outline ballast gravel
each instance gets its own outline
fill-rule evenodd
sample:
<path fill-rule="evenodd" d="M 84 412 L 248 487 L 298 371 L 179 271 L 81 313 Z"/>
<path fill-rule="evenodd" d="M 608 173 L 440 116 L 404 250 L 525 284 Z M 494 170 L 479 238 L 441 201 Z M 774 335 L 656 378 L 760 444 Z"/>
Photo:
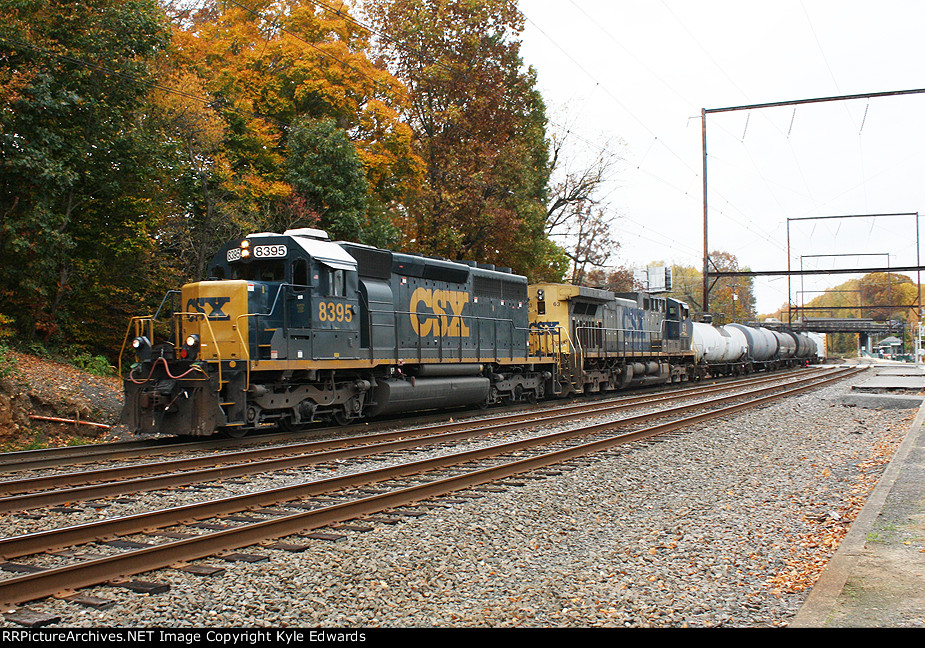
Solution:
<path fill-rule="evenodd" d="M 851 498 L 872 489 L 887 460 L 912 423 L 915 410 L 874 410 L 843 406 L 840 399 L 858 379 L 850 379 L 822 389 L 690 429 L 663 440 L 591 456 L 527 478 L 512 478 L 504 491 L 477 489 L 422 504 L 423 517 L 408 517 L 393 526 L 372 521 L 368 532 L 341 530 L 343 541 L 295 539 L 311 546 L 300 554 L 259 546 L 241 550 L 269 557 L 261 563 L 225 562 L 215 557 L 196 562 L 225 568 L 222 574 L 205 578 L 166 568 L 137 578 L 170 584 L 170 592 L 145 596 L 115 587 L 90 587 L 85 593 L 114 601 L 102 611 L 51 598 L 28 605 L 31 610 L 61 616 L 61 626 L 78 627 L 435 627 L 758 627 L 787 625 L 810 592 L 808 588 L 791 592 L 784 576 L 796 568 L 790 563 L 807 552 L 806 534 L 819 533 L 822 524 L 838 524 Z M 835 547 L 820 546 L 809 552 L 815 561 L 828 559 Z"/>

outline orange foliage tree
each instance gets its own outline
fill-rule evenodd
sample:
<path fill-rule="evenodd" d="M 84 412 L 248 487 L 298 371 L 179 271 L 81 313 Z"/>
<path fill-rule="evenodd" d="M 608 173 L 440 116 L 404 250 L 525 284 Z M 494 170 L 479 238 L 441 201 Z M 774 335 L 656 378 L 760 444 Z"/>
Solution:
<path fill-rule="evenodd" d="M 395 74 L 409 87 L 409 103 L 404 112 L 414 130 L 414 148 L 428 167 L 420 195 L 410 205 L 403 243 L 411 249 L 454 259 L 469 259 L 509 266 L 533 279 L 560 279 L 569 265 L 566 256 L 546 237 L 545 226 L 550 164 L 546 134 L 545 104 L 535 86 L 535 72 L 522 66 L 519 37 L 524 19 L 513 0 L 456 1 L 452 0 L 368 0 L 362 4 L 380 37 L 377 42 Z"/>
<path fill-rule="evenodd" d="M 196 125 L 181 124 L 178 130 L 191 145 L 187 159 L 192 169 L 190 210 L 205 224 L 201 231 L 220 231 L 219 238 L 200 248 L 213 247 L 233 231 L 280 230 L 300 226 L 327 228 L 333 237 L 386 246 L 398 241 L 398 226 L 404 206 L 417 189 L 423 164 L 411 149 L 411 128 L 400 119 L 399 111 L 407 100 L 403 84 L 367 56 L 369 33 L 356 23 L 346 9 L 331 9 L 309 1 L 239 3 L 219 0 L 188 10 L 174 10 L 174 69 L 192 71 L 170 77 L 210 98 L 212 103 L 184 113 Z M 353 194 L 338 200 L 326 200 L 303 188 L 319 184 L 304 161 L 306 154 L 325 157 L 317 167 L 326 171 L 328 183 Z M 220 116 L 220 125 L 193 115 L 208 110 Z M 221 131 L 221 146 L 213 148 L 216 125 Z"/>

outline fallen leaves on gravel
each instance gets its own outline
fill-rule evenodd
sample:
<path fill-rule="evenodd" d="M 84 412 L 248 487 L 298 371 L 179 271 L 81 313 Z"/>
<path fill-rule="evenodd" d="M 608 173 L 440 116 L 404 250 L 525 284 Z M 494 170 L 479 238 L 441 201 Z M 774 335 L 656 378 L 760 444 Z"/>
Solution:
<path fill-rule="evenodd" d="M 787 562 L 787 569 L 770 579 L 768 583 L 774 594 L 797 593 L 813 587 L 866 502 L 869 495 L 876 485 L 882 473 L 882 467 L 889 463 L 902 439 L 901 434 L 880 442 L 871 458 L 857 464 L 860 472 L 836 515 L 805 516 L 804 521 L 816 525 L 814 529 L 797 537 L 793 543 L 792 556 Z"/>

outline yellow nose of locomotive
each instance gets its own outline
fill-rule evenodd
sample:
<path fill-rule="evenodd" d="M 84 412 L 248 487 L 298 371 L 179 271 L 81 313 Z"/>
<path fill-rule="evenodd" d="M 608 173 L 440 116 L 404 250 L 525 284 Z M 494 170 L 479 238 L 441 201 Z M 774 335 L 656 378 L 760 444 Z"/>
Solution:
<path fill-rule="evenodd" d="M 206 361 L 223 361 L 247 359 L 248 327 L 248 282 L 241 280 L 195 282 L 184 285 L 182 291 L 183 314 L 182 318 L 183 340 L 197 334 L 200 343 L 199 358 Z"/>

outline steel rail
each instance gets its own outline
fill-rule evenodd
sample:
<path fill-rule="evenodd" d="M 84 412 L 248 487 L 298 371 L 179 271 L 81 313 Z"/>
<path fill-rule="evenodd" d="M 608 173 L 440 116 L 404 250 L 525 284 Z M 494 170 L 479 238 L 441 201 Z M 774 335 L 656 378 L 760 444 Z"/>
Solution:
<path fill-rule="evenodd" d="M 861 371 L 854 369 L 811 383 L 749 401 L 702 413 L 656 426 L 488 468 L 482 469 L 344 503 L 255 523 L 244 526 L 88 561 L 0 581 L 0 602 L 15 605 L 66 591 L 121 579 L 127 576 L 206 557 L 220 552 L 249 546 L 271 538 L 278 538 L 344 521 L 501 479 L 589 454 L 735 413 L 744 409 L 760 406 L 781 398 L 798 394 Z M 600 424 L 592 427 L 603 429 L 612 424 Z M 473 453 L 490 452 L 485 449 Z"/>
<path fill-rule="evenodd" d="M 740 387 L 740 382 L 700 389 L 694 394 L 673 392 L 645 398 L 642 402 L 633 399 L 601 404 L 567 406 L 558 410 L 507 415 L 486 420 L 437 425 L 410 430 L 385 433 L 371 437 L 352 437 L 364 444 L 302 454 L 277 456 L 293 452 L 293 445 L 232 454 L 228 459 L 239 460 L 269 454 L 274 458 L 216 466 L 224 457 L 209 456 L 156 465 L 142 464 L 121 469 L 107 469 L 69 475 L 57 475 L 0 484 L 0 491 L 20 493 L 0 498 L 0 514 L 121 494 L 140 492 L 277 470 L 302 467 L 335 460 L 406 449 L 422 445 L 444 443 L 491 432 L 507 431 L 540 423 L 544 424 L 572 420 L 576 415 L 592 416 L 610 413 L 633 407 L 669 402 L 717 391 L 726 391 Z M 90 480 L 100 481 L 122 469 L 133 475 L 144 475 L 153 470 L 203 465 L 211 467 L 98 483 L 86 483 Z M 36 484 L 68 482 L 69 478 L 79 479 L 82 485 L 69 488 L 22 493 Z M 627 424 L 670 414 L 670 412 L 659 412 L 621 419 Z M 343 440 L 315 443 L 322 447 L 341 446 Z M 758 383 L 778 381 L 770 379 L 756 379 Z M 694 403 L 689 407 L 700 407 L 701 403 Z M 734 394 L 726 398 L 742 397 Z M 672 411 L 685 411 L 682 407 Z M 818 374 L 803 378 L 812 379 Z"/>
<path fill-rule="evenodd" d="M 606 422 L 580 428 L 543 435 L 430 459 L 407 462 L 394 466 L 349 474 L 316 481 L 212 500 L 184 506 L 83 524 L 10 538 L 0 539 L 0 555 L 7 559 L 140 532 L 145 532 L 193 520 L 202 520 L 310 496 L 316 496 L 334 491 L 425 471 L 545 444 L 624 426 L 625 420 Z M 841 372 L 817 382 L 806 381 L 810 387 L 845 377 L 851 373 Z M 673 411 L 685 411 L 697 406 L 695 403 Z M 764 393 L 772 389 L 764 389 L 746 395 Z M 734 397 L 728 397 L 720 400 L 728 401 Z"/>
<path fill-rule="evenodd" d="M 598 401 L 552 407 L 520 413 L 505 414 L 487 419 L 469 419 L 452 423 L 440 423 L 416 428 L 318 441 L 279 445 L 249 450 L 236 450 L 219 454 L 74 472 L 0 481 L 0 498 L 12 495 L 37 491 L 53 487 L 58 490 L 66 486 L 70 487 L 143 477 L 179 471 L 189 471 L 205 468 L 214 468 L 218 465 L 263 460 L 281 456 L 302 455 L 357 444 L 369 445 L 381 441 L 423 435 L 441 430 L 457 430 L 475 426 L 486 427 L 494 422 L 523 421 L 571 412 L 592 416 L 599 410 L 610 410 L 615 407 L 622 408 L 695 396 L 767 382 L 786 380 L 787 376 L 774 375 L 715 385 L 701 386 L 668 392 L 631 396 L 605 401 Z M 817 370 L 810 375 L 831 370 Z"/>
<path fill-rule="evenodd" d="M 334 427 L 318 427 L 297 431 L 262 434 L 235 439 L 210 437 L 199 440 L 189 441 L 177 437 L 116 442 L 0 453 L 0 474 L 81 463 L 146 456 L 153 450 L 163 450 L 171 452 L 181 452 L 189 450 L 209 450 L 279 441 L 291 440 L 333 432 L 369 430 L 370 426 L 365 423 Z M 406 418 L 400 421 L 386 419 L 373 422 L 384 426 L 410 421 Z M 425 414 L 410 420 L 422 420 L 431 423 L 434 416 Z M 723 384 L 734 381 L 724 378 L 710 380 L 710 384 Z M 795 370 L 776 374 L 782 376 L 803 371 Z"/>

